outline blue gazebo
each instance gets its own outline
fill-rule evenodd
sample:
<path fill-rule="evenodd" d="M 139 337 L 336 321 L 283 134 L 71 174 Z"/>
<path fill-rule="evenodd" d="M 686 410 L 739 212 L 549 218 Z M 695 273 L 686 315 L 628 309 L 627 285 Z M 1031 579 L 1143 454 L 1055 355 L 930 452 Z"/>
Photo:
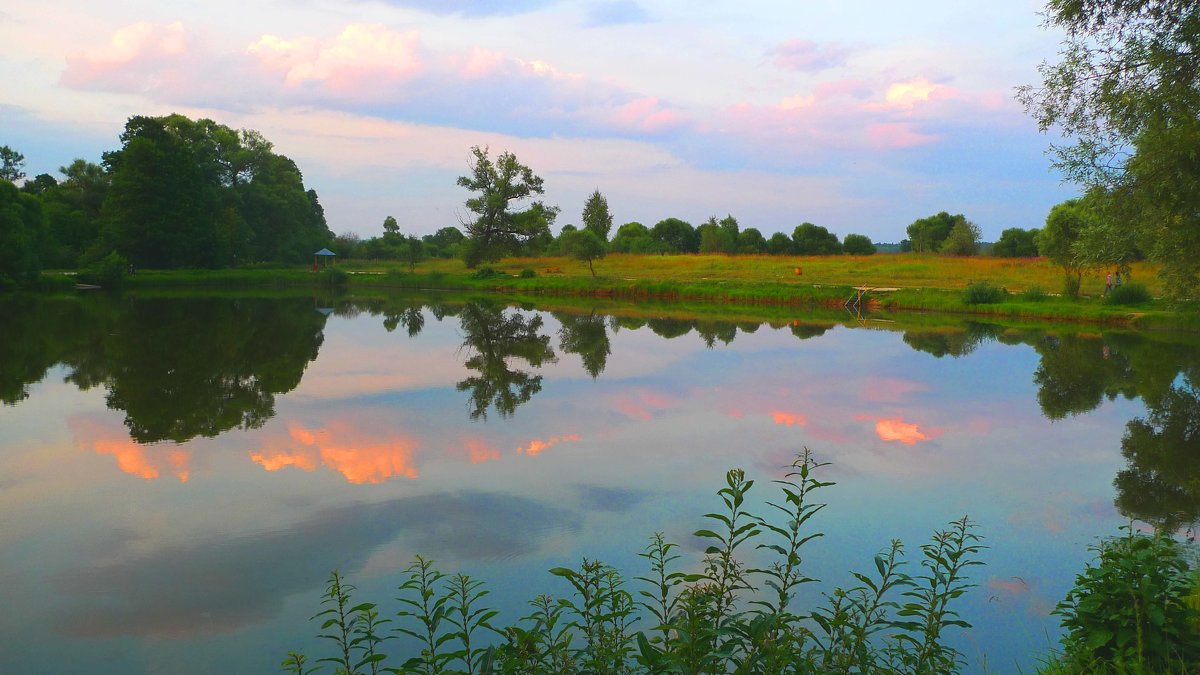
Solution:
<path fill-rule="evenodd" d="M 323 258 L 325 262 L 323 266 L 327 268 L 330 264 L 332 257 L 337 255 L 327 248 L 323 248 L 314 254 L 314 270 L 318 269 L 318 261 Z"/>

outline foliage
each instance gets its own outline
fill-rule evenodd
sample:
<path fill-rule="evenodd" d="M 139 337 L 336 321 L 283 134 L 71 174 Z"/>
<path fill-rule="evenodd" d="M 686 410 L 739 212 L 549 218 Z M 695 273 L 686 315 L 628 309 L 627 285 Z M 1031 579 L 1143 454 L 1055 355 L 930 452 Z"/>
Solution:
<path fill-rule="evenodd" d="M 0 147 L 0 179 L 14 183 L 25 176 L 23 169 L 25 162 L 25 158 L 23 154 L 6 145 Z"/>
<path fill-rule="evenodd" d="M 961 214 L 952 215 L 944 211 L 928 217 L 922 218 L 915 221 L 906 228 L 911 244 L 911 250 L 915 252 L 938 252 L 956 224 L 966 222 L 965 216 Z"/>
<path fill-rule="evenodd" d="M 589 270 L 595 279 L 594 261 L 606 257 L 606 246 L 603 240 L 589 228 L 563 234 L 561 246 L 565 255 L 588 265 Z"/>
<path fill-rule="evenodd" d="M 1130 527 L 1127 535 L 1105 541 L 1094 547 L 1097 560 L 1078 576 L 1073 587 L 1054 612 L 1061 616 L 1064 630 L 1062 661 L 1082 672 L 1095 672 L 1109 669 L 1124 672 L 1188 672 L 1200 664 L 1200 634 L 1192 624 L 1200 615 L 1185 601 L 1194 588 L 1195 581 L 1178 543 L 1168 536 L 1137 534 Z"/>
<path fill-rule="evenodd" d="M 1121 451 L 1128 464 L 1117 474 L 1114 484 L 1117 490 L 1116 505 L 1122 514 L 1154 525 L 1159 532 L 1170 533 L 1183 528 L 1194 527 L 1200 520 L 1200 465 L 1194 460 L 1200 450 L 1200 396 L 1194 383 L 1194 376 L 1185 375 L 1179 384 L 1172 383 L 1165 391 L 1143 394 L 1147 407 L 1147 416 L 1128 421 L 1121 443 Z"/>
<path fill-rule="evenodd" d="M 834 233 L 829 232 L 826 228 L 805 222 L 795 228 L 792 234 L 793 247 L 792 252 L 799 255 L 833 255 L 842 253 L 841 244 Z"/>
<path fill-rule="evenodd" d="M 465 202 L 466 207 L 477 216 L 472 222 L 464 223 L 467 239 L 463 257 L 470 269 L 481 263 L 498 260 L 539 234 L 543 229 L 548 234 L 550 225 L 557 214 L 557 208 L 547 207 L 540 202 L 534 202 L 526 211 L 514 211 L 515 206 L 525 200 L 544 192 L 543 179 L 533 173 L 531 168 L 520 163 L 513 153 L 505 151 L 492 161 L 487 147 L 473 146 L 472 151 L 471 175 L 457 178 L 457 184 L 473 193 Z"/>
<path fill-rule="evenodd" d="M 106 288 L 118 288 L 124 283 L 129 267 L 128 261 L 114 250 L 101 260 L 94 263 L 80 273 L 79 279 L 86 283 L 96 284 Z"/>
<path fill-rule="evenodd" d="M 382 226 L 385 237 L 389 235 L 394 236 L 399 236 L 399 225 L 397 220 L 393 216 L 389 215 L 385 219 Z"/>
<path fill-rule="evenodd" d="M 0 284 L 30 285 L 34 283 L 41 268 L 40 250 L 42 245 L 42 207 L 36 196 L 20 192 L 11 182 L 0 180 Z"/>
<path fill-rule="evenodd" d="M 1148 302 L 1152 299 L 1150 294 L 1146 287 L 1142 284 L 1134 282 L 1129 282 L 1116 286 L 1104 297 L 1104 303 L 1112 305 L 1139 305 Z"/>
<path fill-rule="evenodd" d="M 969 221 L 963 219 L 955 222 L 940 249 L 943 253 L 958 256 L 971 256 L 978 254 L 978 244 L 981 234 L 979 226 Z"/>
<path fill-rule="evenodd" d="M 795 245 L 793 240 L 787 235 L 781 232 L 776 232 L 767 240 L 767 252 L 773 255 L 790 255 L 795 253 Z"/>
<path fill-rule="evenodd" d="M 610 243 L 610 251 L 622 253 L 652 253 L 656 242 L 651 236 L 650 230 L 637 221 L 622 224 Z"/>
<path fill-rule="evenodd" d="M 843 238 L 842 247 L 843 252 L 849 255 L 872 255 L 876 253 L 876 247 L 869 237 L 859 234 L 848 234 Z"/>
<path fill-rule="evenodd" d="M 993 256 L 1012 258 L 1034 257 L 1038 255 L 1038 250 L 1036 240 L 1039 230 L 1035 229 L 1026 230 L 1021 228 L 1007 228 L 1001 232 L 1001 235 L 990 251 Z"/>
<path fill-rule="evenodd" d="M 1069 200 L 1053 207 L 1047 217 L 1045 227 L 1039 231 L 1036 240 L 1040 254 L 1062 267 L 1064 271 L 1064 295 L 1078 298 L 1080 279 L 1085 268 L 1075 255 L 1073 248 L 1074 244 L 1092 221 L 1092 216 L 1086 204 L 1079 200 Z"/>
<path fill-rule="evenodd" d="M 607 199 L 597 189 L 588 197 L 583 210 L 581 220 L 584 229 L 592 232 L 603 242 L 607 242 L 612 225 L 612 217 L 609 211 Z"/>
<path fill-rule="evenodd" d="M 704 516 L 710 525 L 694 534 L 709 543 L 699 573 L 680 572 L 678 546 L 656 533 L 641 556 L 650 565 L 648 574 L 634 579 L 643 586 L 633 593 L 618 570 L 600 561 L 584 558 L 578 568 L 556 567 L 549 572 L 567 583 L 569 596 L 557 599 L 542 594 L 529 603 L 533 611 L 510 627 L 496 625 L 497 612 L 480 605 L 487 592 L 480 583 L 462 575 L 446 576 L 418 556 L 401 588 L 398 632 L 416 640 L 420 650 L 396 672 L 432 673 L 779 673 L 830 672 L 955 673 L 962 667 L 962 655 L 944 643 L 948 629 L 969 627 L 952 607 L 973 585 L 965 575 L 983 548 L 966 517 L 953 522 L 922 547 L 921 576 L 903 574 L 903 546 L 895 541 L 874 559 L 875 574 L 855 573 L 856 586 L 827 593 L 825 604 L 806 612 L 795 606 L 797 587 L 814 581 L 803 572 L 802 548 L 822 535 L 809 522 L 825 507 L 812 499 L 816 491 L 833 484 L 816 479 L 821 465 L 805 450 L 793 463 L 785 477 L 775 481 L 783 498 L 770 503 L 770 518 L 750 513 L 748 497 L 755 484 L 740 468 L 729 471 L 718 494 L 723 507 Z M 331 618 L 323 629 L 335 628 L 325 639 L 333 644 L 347 673 L 357 673 L 340 634 L 353 634 L 356 624 L 342 632 Z M 332 577 L 323 615 L 337 616 L 335 598 L 346 593 L 344 582 Z M 745 561 L 753 548 L 775 559 L 765 567 L 749 567 Z M 493 633 L 500 643 L 482 647 L 475 632 Z"/>
<path fill-rule="evenodd" d="M 415 271 L 416 265 L 427 257 L 424 245 L 421 239 L 415 236 L 410 235 L 402 236 L 399 244 L 400 248 L 400 258 L 409 265 L 410 272 Z"/>
<path fill-rule="evenodd" d="M 737 252 L 743 254 L 762 254 L 767 253 L 767 242 L 759 230 L 755 228 L 747 228 L 739 232 L 737 240 Z"/>
<path fill-rule="evenodd" d="M 699 251 L 699 236 L 691 224 L 676 218 L 667 218 L 655 224 L 651 231 L 651 238 L 659 246 L 661 251 L 673 253 L 694 253 Z"/>
<path fill-rule="evenodd" d="M 1041 286 L 1033 286 L 1019 293 L 1018 296 L 1019 300 L 1026 302 L 1040 302 L 1045 301 L 1049 296 Z"/>
<path fill-rule="evenodd" d="M 986 281 L 978 281 L 968 285 L 963 294 L 963 302 L 969 305 L 988 304 L 995 304 L 1003 301 L 1008 297 L 1008 292 L 1005 288 L 994 285 Z"/>
<path fill-rule="evenodd" d="M 536 278 L 537 276 L 536 271 L 530 268 L 523 268 L 519 274 L 519 278 L 525 279 Z"/>
<path fill-rule="evenodd" d="M 1042 86 L 1023 86 L 1017 95 L 1043 131 L 1056 128 L 1071 142 L 1050 146 L 1056 165 L 1070 180 L 1113 196 L 1128 219 L 1120 226 L 1105 229 L 1119 241 L 1132 228 L 1149 258 L 1162 262 L 1169 296 L 1185 296 L 1200 283 L 1200 240 L 1196 233 L 1196 190 L 1200 174 L 1193 150 L 1200 135 L 1200 87 L 1197 80 L 1196 55 L 1200 46 L 1200 5 L 1174 0 L 1054 0 L 1048 4 L 1045 26 L 1067 31 L 1058 62 L 1041 64 Z"/>

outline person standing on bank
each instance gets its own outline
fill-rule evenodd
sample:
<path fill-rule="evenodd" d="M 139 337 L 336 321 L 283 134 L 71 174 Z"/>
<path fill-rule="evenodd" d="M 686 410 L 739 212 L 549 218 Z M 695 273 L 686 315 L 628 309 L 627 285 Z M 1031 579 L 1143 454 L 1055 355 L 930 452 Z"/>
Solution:
<path fill-rule="evenodd" d="M 1112 291 L 1113 285 L 1113 276 L 1110 271 L 1106 276 L 1106 282 L 1105 286 L 1104 295 L 1108 295 Z"/>

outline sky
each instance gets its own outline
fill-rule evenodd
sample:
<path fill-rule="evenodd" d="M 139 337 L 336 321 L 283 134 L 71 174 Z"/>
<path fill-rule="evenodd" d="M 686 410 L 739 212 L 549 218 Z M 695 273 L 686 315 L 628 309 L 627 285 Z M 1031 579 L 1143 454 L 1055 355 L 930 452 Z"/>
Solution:
<path fill-rule="evenodd" d="M 912 220 L 943 211 L 966 214 L 993 241 L 1005 227 L 1039 228 L 1051 206 L 1079 193 L 1051 170 L 1045 151 L 1051 141 L 1013 98 L 1016 86 L 1038 82 L 1037 64 L 1054 58 L 1062 35 L 1041 28 L 1040 1 L 927 0 L 847 3 L 688 0 L 211 0 L 201 3 L 172 0 L 60 1 L 0 5 L 0 142 L 25 154 L 27 175 L 52 174 L 78 156 L 98 163 L 102 152 L 115 149 L 129 116 L 178 113 L 262 132 L 279 152 L 296 160 L 324 206 L 331 231 L 377 237 L 387 216 L 395 216 L 404 232 L 420 235 L 467 221 L 466 192 L 455 180 L 469 171 L 472 145 L 512 152 L 546 181 L 543 201 L 562 208 L 554 229 L 578 221 L 586 198 L 595 189 L 605 194 L 616 225 L 675 217 L 697 224 L 728 214 L 768 235 L 811 221 L 841 235 L 860 232 L 879 242 L 899 242 Z"/>

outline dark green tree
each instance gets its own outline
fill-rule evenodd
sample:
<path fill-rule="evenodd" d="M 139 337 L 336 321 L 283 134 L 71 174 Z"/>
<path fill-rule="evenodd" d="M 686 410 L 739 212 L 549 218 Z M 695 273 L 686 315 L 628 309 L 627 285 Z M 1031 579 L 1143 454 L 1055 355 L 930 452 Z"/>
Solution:
<path fill-rule="evenodd" d="M 759 230 L 755 228 L 747 228 L 739 233 L 737 241 L 737 252 L 745 254 L 762 254 L 767 252 L 767 242 Z"/>
<path fill-rule="evenodd" d="M 594 261 L 606 257 L 606 243 L 589 228 L 571 232 L 564 232 L 561 238 L 561 245 L 564 254 L 587 265 L 594 279 L 595 278 Z"/>
<path fill-rule="evenodd" d="M 958 214 L 952 215 L 944 211 L 928 217 L 919 219 L 910 224 L 906 229 L 913 252 L 936 252 L 941 250 L 942 245 L 955 225 L 966 220 L 965 216 Z"/>
<path fill-rule="evenodd" d="M 581 221 L 584 229 L 591 231 L 603 242 L 607 242 L 612 225 L 612 217 L 610 213 L 607 200 L 597 189 L 587 198 L 582 214 Z"/>
<path fill-rule="evenodd" d="M 30 285 L 36 282 L 41 266 L 39 253 L 43 244 L 43 220 L 42 205 L 36 196 L 22 192 L 11 182 L 0 180 L 0 253 L 0 284 Z"/>
<path fill-rule="evenodd" d="M 639 222 L 628 222 L 619 227 L 616 234 L 610 243 L 610 250 L 615 253 L 651 253 L 655 244 L 649 229 Z"/>
<path fill-rule="evenodd" d="M 843 238 L 842 247 L 844 253 L 850 255 L 872 255 L 876 253 L 876 247 L 869 237 L 859 234 L 848 234 Z"/>
<path fill-rule="evenodd" d="M 1116 506 L 1123 515 L 1152 524 L 1162 532 L 1171 533 L 1200 522 L 1200 440 L 1200 395 L 1191 381 L 1185 380 L 1180 386 L 1172 386 L 1164 396 L 1148 403 L 1147 417 L 1129 421 L 1121 445 L 1122 452 L 1129 465 L 1119 473 L 1113 483 L 1117 489 Z"/>
<path fill-rule="evenodd" d="M 1036 240 L 1039 229 L 1026 230 L 1019 228 L 1009 228 L 1002 231 L 1000 237 L 993 246 L 991 252 L 992 256 L 1013 258 L 1024 257 L 1033 257 L 1039 255 Z"/>
<path fill-rule="evenodd" d="M 805 222 L 795 228 L 792 235 L 794 253 L 800 255 L 833 255 L 842 253 L 841 245 L 836 235 L 830 232 L 825 228 L 811 223 Z"/>
<path fill-rule="evenodd" d="M 422 240 L 415 236 L 407 235 L 402 237 L 399 244 L 401 260 L 408 263 L 410 268 L 410 273 L 415 272 L 415 266 L 426 258 L 426 252 Z"/>
<path fill-rule="evenodd" d="M 388 215 L 383 222 L 383 230 L 385 238 L 392 237 L 399 237 L 399 225 L 397 221 L 393 216 Z"/>
<path fill-rule="evenodd" d="M 555 360 L 554 350 L 549 346 L 549 336 L 541 333 L 543 322 L 540 316 L 527 317 L 518 312 L 506 312 L 499 306 L 489 301 L 471 301 L 464 307 L 460 316 L 463 344 L 470 354 L 464 365 L 477 373 L 457 383 L 456 390 L 470 392 L 468 407 L 470 419 L 486 418 L 488 409 L 493 407 L 501 417 L 511 417 L 517 407 L 529 401 L 542 388 L 542 375 L 515 368 L 513 364 L 519 359 L 535 369 Z"/>
<path fill-rule="evenodd" d="M 25 163 L 25 159 L 24 155 L 8 146 L 0 146 L 0 180 L 4 180 L 15 183 L 26 175 L 23 170 Z"/>
<path fill-rule="evenodd" d="M 667 218 L 655 224 L 651 231 L 651 236 L 654 241 L 661 246 L 661 251 L 669 253 L 696 253 L 699 249 L 699 237 L 691 224 L 676 218 Z"/>
<path fill-rule="evenodd" d="M 611 352 L 611 346 L 604 317 L 593 313 L 586 315 L 559 313 L 554 315 L 561 325 L 559 333 L 561 350 L 566 353 L 579 354 L 584 368 L 594 380 L 605 368 L 607 359 Z"/>
<path fill-rule="evenodd" d="M 1069 200 L 1053 207 L 1047 217 L 1045 227 L 1038 232 L 1036 240 L 1040 255 L 1048 258 L 1064 269 L 1064 294 L 1070 297 L 1078 297 L 1084 265 L 1075 255 L 1073 246 L 1088 226 L 1092 217 L 1087 205 L 1080 200 Z"/>
<path fill-rule="evenodd" d="M 947 254 L 957 256 L 972 256 L 977 254 L 981 235 L 981 231 L 978 225 L 963 219 L 955 222 L 946 238 L 941 245 L 940 251 Z"/>
<path fill-rule="evenodd" d="M 795 243 L 789 236 L 781 232 L 776 232 L 767 240 L 767 252 L 773 255 L 791 255 L 795 253 Z"/>
<path fill-rule="evenodd" d="M 737 239 L 736 232 L 731 234 L 731 230 L 720 225 L 714 215 L 695 230 L 699 240 L 698 252 L 703 253 L 731 253 L 736 252 Z M 736 228 L 736 220 L 733 224 Z"/>
<path fill-rule="evenodd" d="M 548 226 L 545 215 L 558 212 L 536 202 L 529 210 L 537 209 L 538 213 L 522 218 L 514 209 L 517 204 L 544 192 L 543 180 L 528 167 L 520 163 L 513 153 L 505 151 L 493 163 L 487 147 L 474 146 L 471 150 L 473 156 L 470 176 L 460 176 L 456 183 L 474 194 L 464 204 L 475 216 L 474 220 L 464 224 L 468 236 L 463 258 L 470 269 L 482 262 L 497 260 L 510 253 L 520 245 L 538 234 L 541 226 Z"/>

